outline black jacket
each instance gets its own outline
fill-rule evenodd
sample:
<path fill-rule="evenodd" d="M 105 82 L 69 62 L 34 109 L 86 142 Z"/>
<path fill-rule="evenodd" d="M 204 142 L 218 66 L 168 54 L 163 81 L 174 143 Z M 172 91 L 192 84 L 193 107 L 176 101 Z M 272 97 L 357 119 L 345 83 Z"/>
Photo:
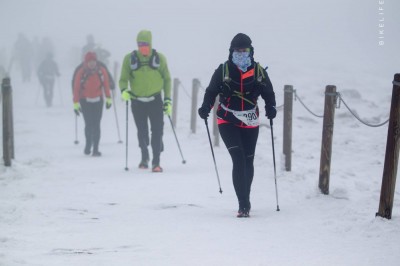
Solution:
<path fill-rule="evenodd" d="M 214 104 L 216 96 L 220 95 L 217 116 L 223 120 L 237 124 L 241 124 L 241 121 L 236 118 L 232 113 L 227 111 L 221 107 L 221 104 L 230 109 L 237 111 L 250 110 L 257 106 L 257 100 L 260 95 L 265 100 L 265 107 L 276 106 L 275 97 L 272 84 L 265 70 L 257 64 L 253 62 L 246 72 L 242 73 L 232 61 L 228 61 L 224 64 L 222 64 L 217 68 L 212 77 L 209 85 L 206 90 L 202 106 L 210 111 Z M 227 64 L 229 75 L 226 74 L 226 68 L 225 64 Z M 257 115 L 258 113 L 258 106 L 257 108 Z"/>

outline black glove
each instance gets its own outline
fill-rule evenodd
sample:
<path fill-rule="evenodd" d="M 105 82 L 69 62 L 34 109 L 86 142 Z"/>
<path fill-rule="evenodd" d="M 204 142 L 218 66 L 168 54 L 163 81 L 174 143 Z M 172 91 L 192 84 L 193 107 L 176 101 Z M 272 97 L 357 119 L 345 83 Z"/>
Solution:
<path fill-rule="evenodd" d="M 266 114 L 266 116 L 270 119 L 274 119 L 276 117 L 277 111 L 275 107 L 276 106 L 265 106 Z"/>
<path fill-rule="evenodd" d="M 199 108 L 198 111 L 199 116 L 203 119 L 207 119 L 209 115 L 210 109 L 202 106 L 202 107 Z"/>

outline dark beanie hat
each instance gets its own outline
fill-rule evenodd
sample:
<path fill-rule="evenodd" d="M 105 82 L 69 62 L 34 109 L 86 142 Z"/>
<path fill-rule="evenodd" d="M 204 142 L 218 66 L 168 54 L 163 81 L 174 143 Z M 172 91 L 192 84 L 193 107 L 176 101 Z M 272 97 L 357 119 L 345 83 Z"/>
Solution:
<path fill-rule="evenodd" d="M 252 48 L 252 42 L 250 38 L 250 37 L 245 34 L 241 33 L 239 33 L 232 39 L 231 43 L 230 50 L 241 48 Z"/>

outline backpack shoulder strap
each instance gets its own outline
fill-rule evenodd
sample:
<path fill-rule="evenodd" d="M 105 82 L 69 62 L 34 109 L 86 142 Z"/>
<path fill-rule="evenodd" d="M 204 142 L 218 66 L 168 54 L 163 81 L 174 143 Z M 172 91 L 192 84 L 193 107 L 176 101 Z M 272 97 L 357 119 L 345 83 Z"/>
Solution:
<path fill-rule="evenodd" d="M 158 69 L 160 66 L 160 57 L 156 50 L 154 49 L 152 49 L 152 54 L 150 58 L 149 59 L 148 65 L 153 69 Z M 131 54 L 131 70 L 134 71 L 140 68 L 142 65 L 138 57 L 137 52 L 138 54 L 137 50 L 134 50 Z"/>
<path fill-rule="evenodd" d="M 84 69 L 83 73 L 82 74 L 80 82 L 81 88 L 83 91 L 83 87 L 85 83 L 89 77 L 91 73 L 92 72 L 88 69 Z M 101 87 L 104 87 L 104 75 L 102 71 L 102 66 L 99 65 L 97 70 L 96 71 L 97 74 L 99 78 L 101 85 Z"/>
<path fill-rule="evenodd" d="M 73 74 L 72 83 L 72 91 L 74 87 L 74 84 L 78 71 L 83 67 L 83 63 L 79 64 L 75 69 Z"/>
<path fill-rule="evenodd" d="M 137 55 L 137 50 L 134 50 L 131 54 L 130 66 L 132 71 L 136 70 L 140 68 L 140 62 Z"/>
<path fill-rule="evenodd" d="M 228 61 L 225 61 L 222 67 L 222 82 L 230 82 L 229 72 Z"/>
<path fill-rule="evenodd" d="M 156 50 L 157 49 L 152 49 L 152 55 L 149 62 L 149 66 L 154 69 L 158 69 L 160 66 L 160 57 Z"/>
<path fill-rule="evenodd" d="M 262 82 L 266 78 L 265 74 L 264 70 L 265 71 L 261 65 L 257 62 L 256 63 L 256 79 L 258 82 Z"/>
<path fill-rule="evenodd" d="M 99 65 L 97 73 L 101 82 L 102 88 L 104 85 L 104 74 L 102 70 L 103 69 L 106 71 L 104 67 L 100 66 Z"/>

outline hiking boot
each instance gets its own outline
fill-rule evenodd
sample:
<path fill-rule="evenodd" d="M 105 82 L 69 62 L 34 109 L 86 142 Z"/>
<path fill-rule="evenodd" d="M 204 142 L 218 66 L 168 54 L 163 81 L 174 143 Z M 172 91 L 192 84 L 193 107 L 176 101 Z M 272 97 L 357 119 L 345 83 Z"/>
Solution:
<path fill-rule="evenodd" d="M 139 164 L 139 169 L 148 169 L 148 160 L 142 160 Z"/>
<path fill-rule="evenodd" d="M 152 172 L 163 172 L 163 169 L 158 165 L 154 166 L 153 165 Z"/>
<path fill-rule="evenodd" d="M 100 157 L 102 155 L 101 152 L 97 151 L 93 151 L 92 156 L 95 157 Z"/>
<path fill-rule="evenodd" d="M 85 155 L 90 155 L 91 151 L 90 147 L 85 147 L 84 152 Z"/>
<path fill-rule="evenodd" d="M 237 218 L 246 218 L 250 216 L 249 214 L 249 210 L 245 208 L 239 208 L 237 215 Z"/>

